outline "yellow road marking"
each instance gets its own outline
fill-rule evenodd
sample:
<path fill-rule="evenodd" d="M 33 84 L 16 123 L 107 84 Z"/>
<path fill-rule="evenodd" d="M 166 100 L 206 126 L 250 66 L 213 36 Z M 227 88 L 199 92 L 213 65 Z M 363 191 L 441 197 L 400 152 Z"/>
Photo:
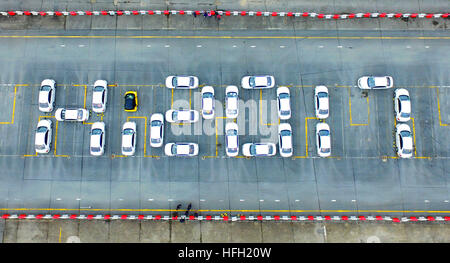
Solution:
<path fill-rule="evenodd" d="M 260 89 L 260 98 L 259 103 L 260 109 L 259 113 L 260 125 L 267 125 L 265 126 L 277 125 L 277 123 L 263 123 L 262 118 L 262 89 Z M 280 120 L 278 117 L 278 125 L 280 124 Z"/>
<path fill-rule="evenodd" d="M 14 124 L 15 114 L 16 99 L 17 87 L 24 87 L 29 85 L 27 84 L 18 84 L 14 85 L 14 91 L 13 108 L 11 117 L 11 121 L 9 122 L 0 122 L 0 124 Z"/>
<path fill-rule="evenodd" d="M 370 115 L 369 100 L 369 96 L 366 97 L 367 105 L 368 118 L 366 119 L 368 120 L 367 123 L 353 123 L 352 118 L 352 114 L 351 97 L 351 92 L 350 88 L 348 88 L 349 98 L 349 108 L 350 122 L 350 126 L 368 126 L 370 123 Z"/>
<path fill-rule="evenodd" d="M 147 117 L 145 116 L 128 116 L 127 118 L 127 122 L 132 118 L 140 119 L 144 119 L 145 120 L 144 137 L 144 156 L 142 157 L 146 157 L 157 158 L 160 156 L 149 155 L 145 154 L 147 153 L 146 148 L 147 142 Z M 128 156 L 122 155 L 114 155 L 113 153 L 112 158 L 121 157 L 126 157 Z"/>
<path fill-rule="evenodd" d="M 448 126 L 449 124 L 442 123 L 441 115 L 440 104 L 439 93 L 439 89 L 438 87 L 434 87 L 436 88 L 437 99 L 438 109 L 439 122 L 440 126 Z"/>
<path fill-rule="evenodd" d="M 61 239 L 62 229 L 60 226 L 59 239 L 59 243 L 61 243 Z"/>
<path fill-rule="evenodd" d="M 14 38 L 35 39 L 56 39 L 60 38 L 73 39 L 84 39 L 82 38 L 91 39 L 162 39 L 350 39 L 373 40 L 402 40 L 406 39 L 415 40 L 446 40 L 450 39 L 450 37 L 435 37 L 413 36 L 409 37 L 403 36 L 397 36 L 393 37 L 387 36 L 380 37 L 360 36 L 295 36 L 154 36 L 150 35 L 146 36 L 111 36 L 75 35 L 0 35 L 0 39 Z"/>
<path fill-rule="evenodd" d="M 305 149 L 305 156 L 293 156 L 292 158 L 296 159 L 299 158 L 308 158 L 308 120 L 312 120 L 313 119 L 318 120 L 318 118 L 314 117 L 305 117 Z"/>

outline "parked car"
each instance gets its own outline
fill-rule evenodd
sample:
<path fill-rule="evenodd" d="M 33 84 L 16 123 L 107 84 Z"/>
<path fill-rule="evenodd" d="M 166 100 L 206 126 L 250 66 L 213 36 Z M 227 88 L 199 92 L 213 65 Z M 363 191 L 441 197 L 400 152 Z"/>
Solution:
<path fill-rule="evenodd" d="M 42 112 L 52 112 L 55 104 L 55 100 L 56 84 L 55 80 L 51 79 L 46 79 L 41 82 L 41 87 L 40 85 L 38 100 L 39 110 Z"/>
<path fill-rule="evenodd" d="M 107 81 L 103 80 L 97 80 L 94 84 L 92 99 L 92 111 L 97 113 L 101 113 L 105 112 L 106 108 L 107 98 L 107 90 L 108 92 L 107 85 Z"/>
<path fill-rule="evenodd" d="M 212 119 L 214 116 L 214 106 L 215 102 L 214 95 L 214 88 L 211 86 L 207 86 L 203 87 L 201 92 L 202 102 L 202 114 L 203 118 L 208 119 Z"/>
<path fill-rule="evenodd" d="M 263 75 L 265 76 L 246 76 L 242 78 L 241 83 L 242 88 L 247 89 L 258 89 L 273 88 L 275 85 L 275 80 L 273 76 L 267 75 Z"/>
<path fill-rule="evenodd" d="M 402 123 L 396 125 L 396 147 L 397 155 L 402 158 L 411 158 L 413 155 L 413 139 L 410 127 L 406 124 Z"/>
<path fill-rule="evenodd" d="M 411 102 L 410 98 L 409 93 L 406 89 L 400 88 L 402 89 L 396 89 L 394 93 L 394 107 L 395 111 L 396 119 L 399 122 L 406 122 L 410 120 L 411 114 Z"/>
<path fill-rule="evenodd" d="M 325 123 L 319 122 L 321 123 L 317 123 L 316 128 L 316 142 L 317 152 L 320 157 L 329 157 L 331 154 L 331 135 L 329 125 Z"/>
<path fill-rule="evenodd" d="M 315 89 L 315 97 L 314 101 L 315 105 L 315 113 L 316 117 L 320 119 L 324 119 L 328 118 L 329 114 L 329 95 L 327 87 L 322 85 L 320 86 L 316 86 Z"/>
<path fill-rule="evenodd" d="M 292 129 L 290 124 L 288 123 L 280 123 L 278 127 L 279 143 L 279 147 L 280 155 L 283 157 L 291 157 L 293 153 L 292 133 Z"/>
<path fill-rule="evenodd" d="M 227 156 L 232 157 L 237 156 L 239 152 L 239 145 L 238 126 L 236 123 L 232 122 L 228 122 L 225 127 L 225 134 L 226 148 L 226 152 Z"/>
<path fill-rule="evenodd" d="M 150 143 L 151 147 L 160 147 L 163 145 L 164 131 L 164 118 L 163 114 L 159 113 L 155 113 L 151 115 L 150 124 Z"/>
<path fill-rule="evenodd" d="M 232 86 L 232 85 L 226 87 L 225 95 L 226 113 L 226 117 L 229 118 L 237 118 L 239 111 L 239 103 L 238 105 L 239 99 L 239 92 L 237 86 Z"/>
<path fill-rule="evenodd" d="M 128 91 L 125 93 L 124 100 L 124 110 L 127 112 L 135 112 L 137 111 L 138 101 L 137 92 L 135 91 Z"/>
<path fill-rule="evenodd" d="M 76 121 L 80 122 L 87 121 L 89 118 L 89 111 L 83 108 L 66 108 L 68 109 L 62 108 L 58 108 L 55 112 L 55 118 L 59 121 Z"/>
<path fill-rule="evenodd" d="M 393 86 L 393 78 L 390 76 L 364 76 L 358 79 L 358 87 L 361 89 L 385 89 L 392 88 Z"/>
<path fill-rule="evenodd" d="M 171 110 L 166 111 L 165 117 L 167 122 L 174 123 L 193 123 L 198 121 L 199 119 L 199 115 L 198 111 L 194 110 L 175 110 L 171 109 Z"/>
<path fill-rule="evenodd" d="M 104 154 L 104 148 L 106 136 L 105 133 L 105 123 L 103 122 L 96 122 L 92 124 L 90 134 L 90 154 L 94 156 L 100 156 Z"/>
<path fill-rule="evenodd" d="M 165 146 L 165 153 L 167 156 L 171 156 L 184 157 L 182 156 L 190 157 L 198 155 L 198 144 L 194 143 L 167 143 Z"/>
<path fill-rule="evenodd" d="M 247 144 L 243 144 L 242 149 L 243 155 L 249 157 L 255 157 L 272 156 L 276 154 L 276 145 L 273 143 L 245 143 Z"/>
<path fill-rule="evenodd" d="M 38 122 L 35 134 L 35 149 L 36 153 L 49 153 L 50 149 L 51 149 L 52 137 L 52 121 L 49 119 L 43 119 Z"/>
<path fill-rule="evenodd" d="M 134 122 L 126 122 L 123 124 L 122 133 L 122 147 L 121 145 L 122 150 L 122 154 L 127 156 L 131 156 L 135 154 L 136 136 L 136 123 Z"/>
<path fill-rule="evenodd" d="M 290 96 L 290 92 L 288 88 L 286 87 L 281 87 L 277 88 L 277 97 L 278 115 L 281 120 L 285 120 L 290 119 L 291 115 Z"/>
<path fill-rule="evenodd" d="M 193 89 L 197 88 L 199 84 L 199 79 L 195 76 L 168 76 L 165 81 L 166 85 L 167 88 L 176 89 Z"/>

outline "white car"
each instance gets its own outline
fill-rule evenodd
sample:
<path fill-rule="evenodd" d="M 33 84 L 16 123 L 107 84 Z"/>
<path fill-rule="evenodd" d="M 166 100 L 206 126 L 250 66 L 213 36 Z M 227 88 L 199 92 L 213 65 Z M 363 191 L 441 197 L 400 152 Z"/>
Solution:
<path fill-rule="evenodd" d="M 242 78 L 241 83 L 242 88 L 247 89 L 258 89 L 273 88 L 275 85 L 275 80 L 273 76 L 267 75 L 263 75 L 265 76 L 246 76 Z"/>
<path fill-rule="evenodd" d="M 96 122 L 91 125 L 90 139 L 90 154 L 94 156 L 99 156 L 103 155 L 106 136 L 105 133 L 105 123 L 103 122 Z"/>
<path fill-rule="evenodd" d="M 202 102 L 201 100 L 202 108 L 202 114 L 203 118 L 208 119 L 212 119 L 214 116 L 214 106 L 215 102 L 214 95 L 214 88 L 211 86 L 206 86 L 202 88 L 201 94 Z"/>
<path fill-rule="evenodd" d="M 175 110 L 171 109 L 171 110 L 166 111 L 165 117 L 167 122 L 176 123 L 193 123 L 198 121 L 199 119 L 199 115 L 198 111 L 194 110 Z"/>
<path fill-rule="evenodd" d="M 237 118 L 238 114 L 238 110 L 239 104 L 238 105 L 239 99 L 238 95 L 239 97 L 238 87 L 236 86 L 227 86 L 226 89 L 225 93 L 226 113 L 226 117 L 229 118 Z"/>
<path fill-rule="evenodd" d="M 320 157 L 327 157 L 331 155 L 331 137 L 329 125 L 325 123 L 317 123 L 316 128 L 316 140 L 317 152 Z"/>
<path fill-rule="evenodd" d="M 406 122 L 410 120 L 411 114 L 411 102 L 410 98 L 409 93 L 406 89 L 400 88 L 402 89 L 396 89 L 394 93 L 394 106 L 395 110 L 396 120 L 400 122 Z"/>
<path fill-rule="evenodd" d="M 164 131 L 164 118 L 163 114 L 158 113 L 154 113 L 151 117 L 150 122 L 150 146 L 153 147 L 160 147 L 163 145 Z"/>
<path fill-rule="evenodd" d="M 239 151 L 238 127 L 237 123 L 232 122 L 228 122 L 225 127 L 225 134 L 226 148 L 226 152 L 227 156 L 233 157 L 238 155 Z"/>
<path fill-rule="evenodd" d="M 396 145 L 397 155 L 402 158 L 411 158 L 413 153 L 413 140 L 411 130 L 409 126 L 409 125 L 402 123 L 396 125 Z"/>
<path fill-rule="evenodd" d="M 197 77 L 193 76 L 170 76 L 168 77 L 167 77 L 165 82 L 167 88 L 176 89 L 194 89 L 198 87 L 199 83 L 199 81 Z"/>
<path fill-rule="evenodd" d="M 314 100 L 315 106 L 315 114 L 318 119 L 326 119 L 329 115 L 329 95 L 328 90 L 326 86 L 316 86 L 315 89 L 315 96 Z"/>
<path fill-rule="evenodd" d="M 194 143 L 167 143 L 165 146 L 165 154 L 169 156 L 177 156 L 181 157 L 183 156 L 187 156 L 189 157 L 198 155 L 198 151 L 199 149 L 198 144 Z"/>
<path fill-rule="evenodd" d="M 107 98 L 107 81 L 103 80 L 97 80 L 94 84 L 92 99 L 92 111 L 97 113 L 101 113 L 105 112 L 106 108 Z"/>
<path fill-rule="evenodd" d="M 44 119 L 38 122 L 36 131 L 35 136 L 35 149 L 36 153 L 47 153 L 50 151 L 52 139 L 52 121 L 48 119 Z"/>
<path fill-rule="evenodd" d="M 290 98 L 290 92 L 288 88 L 286 87 L 281 87 L 277 88 L 277 97 L 278 115 L 281 120 L 286 120 L 290 119 L 291 115 Z"/>
<path fill-rule="evenodd" d="M 276 145 L 273 143 L 247 143 L 242 145 L 242 152 L 244 156 L 251 157 L 253 157 L 272 156 L 276 154 Z"/>
<path fill-rule="evenodd" d="M 134 122 L 126 122 L 123 124 L 122 133 L 122 147 L 121 145 L 122 153 L 123 155 L 130 156 L 134 155 L 135 151 L 136 139 L 136 123 Z"/>
<path fill-rule="evenodd" d="M 89 111 L 83 108 L 73 109 L 58 108 L 55 112 L 55 118 L 59 121 L 80 121 L 78 122 L 87 121 L 89 118 Z"/>
<path fill-rule="evenodd" d="M 39 110 L 42 112 L 49 112 L 53 111 L 55 100 L 56 82 L 52 79 L 46 79 L 41 82 L 41 85 L 39 91 L 39 100 L 38 102 L 39 106 Z"/>
<path fill-rule="evenodd" d="M 361 89 L 385 89 L 392 88 L 393 86 L 393 78 L 390 76 L 364 76 L 358 79 L 358 87 Z"/>
<path fill-rule="evenodd" d="M 279 147 L 280 155 L 283 157 L 291 157 L 293 153 L 292 133 L 292 129 L 290 124 L 288 123 L 280 123 L 278 127 L 279 143 Z"/>

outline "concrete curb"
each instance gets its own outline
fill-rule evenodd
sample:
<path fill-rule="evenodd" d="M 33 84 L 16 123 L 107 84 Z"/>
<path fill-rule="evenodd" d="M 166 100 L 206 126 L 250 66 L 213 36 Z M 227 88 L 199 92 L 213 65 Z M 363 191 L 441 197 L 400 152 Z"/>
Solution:
<path fill-rule="evenodd" d="M 281 216 L 277 215 L 271 216 L 243 216 L 234 216 L 230 217 L 226 216 L 212 216 L 208 215 L 204 216 L 175 216 L 149 215 L 99 215 L 53 214 L 40 214 L 36 215 L 28 214 L 3 214 L 1 218 L 4 219 L 67 219 L 90 220 L 158 220 L 171 221 L 181 220 L 198 221 L 221 221 L 225 222 L 230 221 L 234 222 L 253 221 L 274 221 L 297 222 L 319 222 L 324 221 L 328 222 L 349 221 L 366 221 L 389 222 L 401 223 L 402 222 L 445 222 L 450 221 L 450 216 L 421 216 L 401 217 L 379 216 Z"/>
<path fill-rule="evenodd" d="M 102 10 L 100 11 L 0 11 L 0 16 L 5 16 L 9 17 L 18 16 L 88 16 L 101 16 L 144 15 L 163 15 L 167 16 L 172 15 L 197 15 L 202 16 L 205 14 L 208 16 L 250 16 L 295 17 L 306 17 L 322 19 L 343 19 L 366 18 L 445 18 L 449 18 L 449 12 L 435 13 L 375 13 L 371 12 L 361 13 L 335 14 L 326 14 L 310 12 L 284 12 L 240 11 L 207 10 L 154 10 L 119 10 L 115 11 L 111 10 Z"/>

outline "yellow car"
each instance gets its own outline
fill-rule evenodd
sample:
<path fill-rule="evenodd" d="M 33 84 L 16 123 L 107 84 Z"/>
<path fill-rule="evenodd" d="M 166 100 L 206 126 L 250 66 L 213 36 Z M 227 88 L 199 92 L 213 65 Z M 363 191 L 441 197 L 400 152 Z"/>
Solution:
<path fill-rule="evenodd" d="M 124 99 L 125 97 L 124 110 L 127 112 L 133 112 L 137 111 L 138 102 L 137 93 L 138 92 L 132 91 L 126 91 Z"/>

